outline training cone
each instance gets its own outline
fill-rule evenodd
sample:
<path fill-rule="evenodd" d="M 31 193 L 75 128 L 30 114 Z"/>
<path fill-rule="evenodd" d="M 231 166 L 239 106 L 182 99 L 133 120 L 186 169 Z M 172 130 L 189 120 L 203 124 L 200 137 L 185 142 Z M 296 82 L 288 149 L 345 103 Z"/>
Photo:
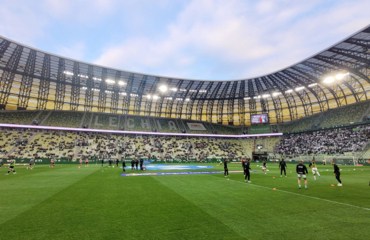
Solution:
<path fill-rule="evenodd" d="M 336 186 L 333 184 L 331 184 L 331 186 Z"/>
<path fill-rule="evenodd" d="M 276 190 L 276 188 L 273 188 L 273 190 Z"/>

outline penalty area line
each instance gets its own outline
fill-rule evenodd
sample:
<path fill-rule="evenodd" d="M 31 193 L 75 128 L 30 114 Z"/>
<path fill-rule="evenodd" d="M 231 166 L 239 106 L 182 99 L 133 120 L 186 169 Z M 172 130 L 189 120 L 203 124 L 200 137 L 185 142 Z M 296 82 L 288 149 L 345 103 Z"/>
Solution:
<path fill-rule="evenodd" d="M 276 189 L 276 191 L 278 191 L 295 195 L 300 196 L 301 196 L 318 200 L 320 200 L 333 203 L 339 204 L 347 206 L 361 209 L 370 211 L 370 209 L 368 208 L 358 206 L 344 203 L 339 202 L 326 199 L 310 196 L 297 193 L 287 191 L 283 190 Z M 260 186 L 262 185 L 251 184 L 251 183 L 249 184 L 242 182 L 229 179 L 232 181 L 238 183 L 240 183 L 247 186 L 248 185 L 249 185 L 262 188 L 268 189 L 272 190 L 271 189 L 270 187 Z M 210 176 L 215 177 L 217 176 L 207 175 Z"/>

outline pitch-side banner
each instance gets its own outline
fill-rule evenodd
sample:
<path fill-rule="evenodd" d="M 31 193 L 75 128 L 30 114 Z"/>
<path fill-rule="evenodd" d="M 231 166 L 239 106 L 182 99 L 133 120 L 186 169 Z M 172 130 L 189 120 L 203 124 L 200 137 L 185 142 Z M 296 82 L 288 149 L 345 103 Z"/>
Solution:
<path fill-rule="evenodd" d="M 187 123 L 188 126 L 190 130 L 196 130 L 205 131 L 206 129 L 202 123 Z"/>

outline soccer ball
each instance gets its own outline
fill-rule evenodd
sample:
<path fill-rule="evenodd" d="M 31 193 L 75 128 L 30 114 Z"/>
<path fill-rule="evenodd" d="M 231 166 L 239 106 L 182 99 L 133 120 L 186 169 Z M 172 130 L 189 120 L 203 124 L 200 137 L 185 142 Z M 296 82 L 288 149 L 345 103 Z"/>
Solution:
<path fill-rule="evenodd" d="M 114 169 L 114 166 L 113 167 Z"/>

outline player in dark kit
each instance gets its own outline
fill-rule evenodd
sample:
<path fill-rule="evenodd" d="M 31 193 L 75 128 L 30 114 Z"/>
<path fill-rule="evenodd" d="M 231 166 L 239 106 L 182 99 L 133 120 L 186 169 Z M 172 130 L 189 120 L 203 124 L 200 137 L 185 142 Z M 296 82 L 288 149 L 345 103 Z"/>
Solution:
<path fill-rule="evenodd" d="M 101 167 L 103 167 L 104 163 L 104 159 L 102 159 L 101 162 Z"/>
<path fill-rule="evenodd" d="M 285 161 L 283 160 L 285 159 L 282 159 L 279 164 L 279 167 L 281 171 L 281 176 L 282 178 L 282 174 L 283 170 L 286 178 L 287 177 L 286 174 L 286 170 L 287 166 Z"/>
<path fill-rule="evenodd" d="M 143 170 L 143 159 L 140 159 L 140 170 Z"/>
<path fill-rule="evenodd" d="M 246 174 L 245 166 L 246 162 L 245 163 L 246 160 L 241 159 L 242 166 L 244 173 L 244 177 Z"/>
<path fill-rule="evenodd" d="M 135 160 L 136 170 L 138 170 L 138 166 L 139 162 L 136 158 Z"/>
<path fill-rule="evenodd" d="M 334 163 L 334 161 L 331 162 L 331 163 L 334 167 L 334 174 L 339 183 L 338 184 L 337 186 L 342 186 L 342 183 L 340 179 L 340 170 L 338 166 Z"/>
<path fill-rule="evenodd" d="M 123 158 L 122 164 L 123 172 L 127 172 L 125 170 L 126 164 L 124 159 Z"/>
<path fill-rule="evenodd" d="M 299 189 L 301 188 L 301 177 L 303 177 L 305 181 L 305 187 L 306 191 L 308 189 L 307 184 L 307 180 L 306 173 L 308 176 L 308 172 L 306 167 L 303 163 L 303 161 L 299 161 L 299 164 L 297 164 L 296 169 L 296 171 L 298 175 L 298 179 Z"/>
<path fill-rule="evenodd" d="M 228 161 L 225 157 L 224 162 L 224 173 L 225 177 L 229 177 L 229 171 L 228 173 L 227 163 Z"/>
<path fill-rule="evenodd" d="M 109 168 L 110 167 L 112 166 L 112 161 L 113 163 L 112 159 L 110 159 L 108 160 L 109 164 Z"/>
<path fill-rule="evenodd" d="M 251 161 L 249 158 L 248 160 L 245 164 L 244 168 L 245 178 L 245 182 L 251 183 L 250 178 L 250 170 L 252 170 L 250 167 L 250 161 Z"/>
<path fill-rule="evenodd" d="M 135 162 L 133 158 L 131 161 L 131 170 L 135 170 L 134 163 L 135 165 Z"/>
<path fill-rule="evenodd" d="M 119 161 L 118 157 L 116 160 L 116 165 L 118 168 Z"/>

